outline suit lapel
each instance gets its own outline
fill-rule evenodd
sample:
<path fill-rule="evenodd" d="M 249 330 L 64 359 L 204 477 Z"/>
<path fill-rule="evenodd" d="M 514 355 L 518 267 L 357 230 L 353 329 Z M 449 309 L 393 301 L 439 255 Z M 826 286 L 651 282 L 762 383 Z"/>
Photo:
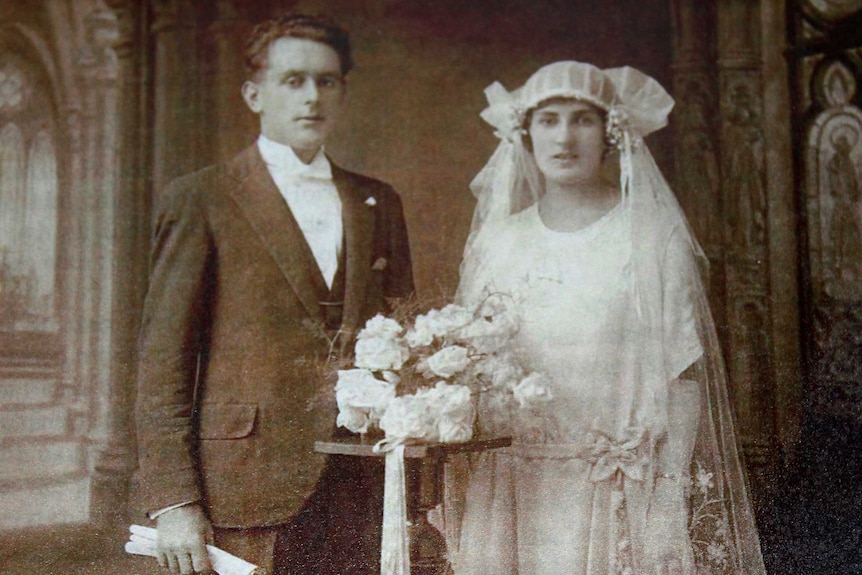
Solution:
<path fill-rule="evenodd" d="M 310 248 L 295 219 L 271 177 L 260 155 L 256 144 L 238 156 L 229 172 L 238 183 L 230 189 L 230 194 L 245 217 L 277 264 L 310 315 L 314 318 L 320 318 L 320 302 L 328 297 L 328 289 Z"/>
<path fill-rule="evenodd" d="M 374 225 L 374 207 L 365 203 L 368 197 L 366 192 L 349 173 L 332 164 L 333 180 L 339 192 L 342 202 L 342 211 L 345 240 L 345 260 L 346 264 L 345 287 L 345 299 L 342 324 L 346 330 L 355 330 L 359 328 L 366 295 L 371 263 L 372 240 Z"/>

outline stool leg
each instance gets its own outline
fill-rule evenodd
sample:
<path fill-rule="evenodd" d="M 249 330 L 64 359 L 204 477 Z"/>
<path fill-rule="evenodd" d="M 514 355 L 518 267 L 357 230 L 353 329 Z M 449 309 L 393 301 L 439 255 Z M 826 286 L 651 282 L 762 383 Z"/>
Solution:
<path fill-rule="evenodd" d="M 435 457 L 409 461 L 407 469 L 408 493 L 408 514 L 411 524 L 409 528 L 411 561 L 411 575 L 445 575 L 450 569 L 446 556 L 446 546 L 445 537 L 428 520 L 428 512 L 436 507 L 440 502 L 442 490 L 442 460 Z"/>

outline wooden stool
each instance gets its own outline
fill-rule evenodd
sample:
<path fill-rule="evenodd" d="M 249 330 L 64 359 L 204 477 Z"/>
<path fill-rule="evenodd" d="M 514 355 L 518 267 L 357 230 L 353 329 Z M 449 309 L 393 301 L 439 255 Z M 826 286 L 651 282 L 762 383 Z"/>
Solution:
<path fill-rule="evenodd" d="M 449 455 L 477 452 L 504 447 L 511 445 L 510 437 L 482 440 L 477 440 L 460 443 L 426 443 L 410 444 L 405 447 L 405 462 L 407 482 L 408 516 L 409 523 L 411 575 L 443 575 L 450 572 L 446 556 L 446 544 L 443 535 L 428 522 L 427 513 L 442 503 L 444 466 Z M 319 441 L 315 443 L 315 450 L 320 453 L 364 457 L 383 457 L 383 454 L 373 452 L 373 443 L 358 437 L 334 441 Z"/>

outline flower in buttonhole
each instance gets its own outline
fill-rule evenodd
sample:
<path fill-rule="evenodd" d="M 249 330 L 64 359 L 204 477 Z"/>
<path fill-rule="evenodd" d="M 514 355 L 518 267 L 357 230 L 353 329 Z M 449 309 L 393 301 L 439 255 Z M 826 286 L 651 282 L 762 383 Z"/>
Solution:
<path fill-rule="evenodd" d="M 514 387 L 513 392 L 514 397 L 522 408 L 534 403 L 551 401 L 553 398 L 550 387 L 550 381 L 545 374 L 538 372 L 534 372 L 524 378 Z"/>
<path fill-rule="evenodd" d="M 375 371 L 400 369 L 409 356 L 409 352 L 399 336 L 403 329 L 398 322 L 378 314 L 367 322 L 365 327 L 358 334 L 355 349 L 355 366 Z"/>
<path fill-rule="evenodd" d="M 362 433 L 366 432 L 370 424 L 379 419 L 385 412 L 389 403 L 395 396 L 395 385 L 378 379 L 367 369 L 338 370 L 338 379 L 335 389 L 338 408 L 337 425 L 342 426 L 356 433 Z"/>
<path fill-rule="evenodd" d="M 435 376 L 447 379 L 464 370 L 472 363 L 469 354 L 469 350 L 463 346 L 451 345 L 443 348 L 427 358 L 423 367 L 427 366 L 427 371 L 423 374 L 427 377 L 431 377 Z"/>

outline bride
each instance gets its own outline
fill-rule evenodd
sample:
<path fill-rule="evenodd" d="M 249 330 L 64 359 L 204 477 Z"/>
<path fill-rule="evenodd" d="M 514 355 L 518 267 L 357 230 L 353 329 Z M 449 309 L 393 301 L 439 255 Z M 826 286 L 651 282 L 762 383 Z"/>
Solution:
<path fill-rule="evenodd" d="M 463 261 L 458 297 L 463 304 L 476 303 L 491 293 L 509 293 L 519 309 L 518 352 L 529 365 L 550 377 L 553 400 L 525 410 L 515 410 L 507 427 L 500 428 L 499 418 L 479 421 L 493 432 L 513 435 L 512 448 L 483 454 L 470 461 L 460 536 L 449 545 L 455 575 L 647 575 L 765 574 L 764 567 L 730 417 L 722 362 L 700 274 L 707 262 L 642 137 L 664 126 L 674 102 L 656 81 L 631 68 L 603 70 L 588 64 L 567 61 L 544 66 L 512 94 L 496 83 L 486 90 L 490 105 L 482 114 L 502 139 L 496 152 L 471 185 L 478 202 Z"/>

